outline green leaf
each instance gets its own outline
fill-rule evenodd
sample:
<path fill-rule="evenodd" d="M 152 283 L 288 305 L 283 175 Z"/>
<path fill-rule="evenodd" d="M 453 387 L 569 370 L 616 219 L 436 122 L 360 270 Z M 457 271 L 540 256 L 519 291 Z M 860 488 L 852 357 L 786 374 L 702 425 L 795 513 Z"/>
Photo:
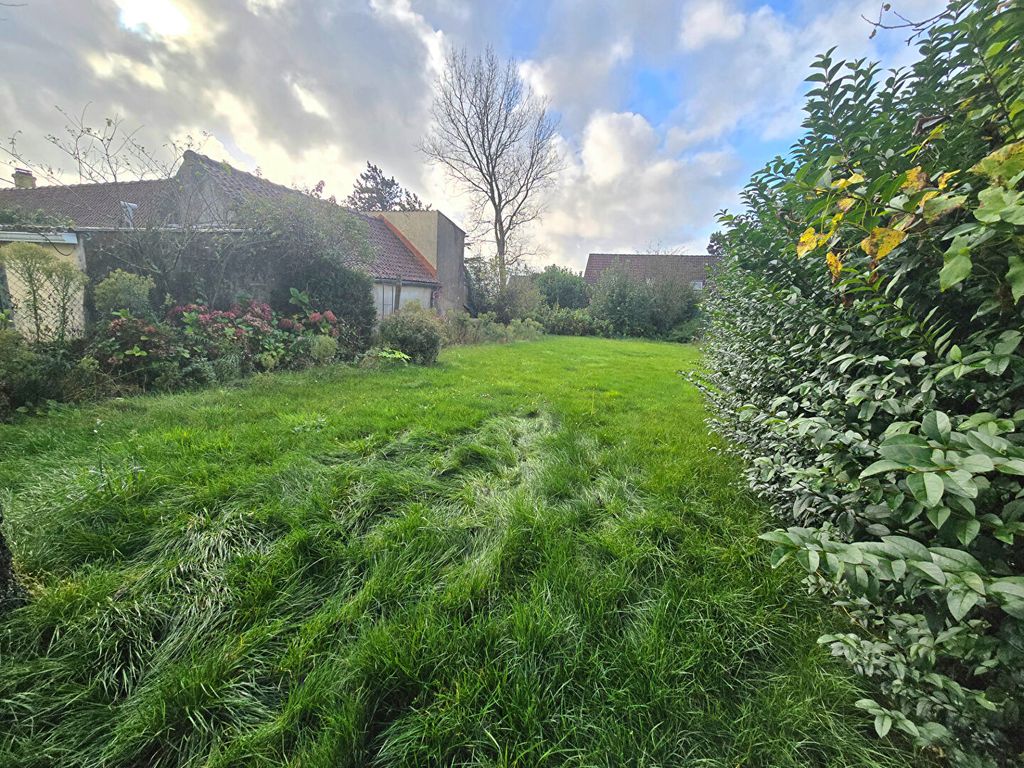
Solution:
<path fill-rule="evenodd" d="M 936 473 L 928 472 L 912 474 L 907 479 L 907 483 L 915 499 L 930 508 L 937 506 L 941 501 L 945 489 L 943 481 Z"/>
<path fill-rule="evenodd" d="M 930 561 L 908 561 L 909 567 L 918 571 L 940 586 L 946 584 L 946 576 L 939 566 Z"/>
<path fill-rule="evenodd" d="M 885 458 L 906 465 L 919 466 L 928 468 L 934 466 L 931 460 L 932 449 L 926 440 L 917 435 L 900 434 L 887 437 L 879 448 L 879 453 Z"/>
<path fill-rule="evenodd" d="M 974 540 L 980 532 L 981 525 L 979 521 L 973 518 L 967 519 L 957 519 L 955 526 L 957 536 L 961 543 L 966 546 Z"/>
<path fill-rule="evenodd" d="M 989 584 L 988 593 L 995 597 L 1005 612 L 1019 619 L 1024 619 L 1024 577 L 1009 577 Z"/>
<path fill-rule="evenodd" d="M 926 415 L 922 421 L 922 432 L 929 438 L 938 442 L 947 442 L 951 433 L 951 423 L 949 417 L 944 413 L 940 411 L 932 411 Z"/>
<path fill-rule="evenodd" d="M 891 728 L 893 721 L 891 716 L 887 714 L 878 714 L 874 720 L 874 727 L 879 737 L 884 737 L 887 735 Z"/>
<path fill-rule="evenodd" d="M 928 223 L 933 223 L 945 215 L 952 211 L 962 207 L 967 198 L 966 195 L 941 195 L 936 197 L 926 200 L 923 206 L 923 215 Z"/>
<path fill-rule="evenodd" d="M 993 471 L 995 466 L 991 458 L 983 454 L 971 454 L 958 461 L 957 465 L 959 469 L 975 474 L 981 474 Z"/>
<path fill-rule="evenodd" d="M 940 506 L 926 511 L 926 515 L 929 520 L 937 530 L 941 529 L 945 523 L 950 518 L 951 513 L 948 507 Z"/>
<path fill-rule="evenodd" d="M 819 553 L 817 551 L 808 549 L 801 549 L 796 552 L 796 559 L 805 569 L 809 573 L 813 573 L 817 571 L 820 561 Z"/>
<path fill-rule="evenodd" d="M 887 459 L 882 459 L 871 464 L 866 469 L 862 471 L 859 477 L 864 478 L 890 471 L 904 469 L 906 466 L 898 462 Z"/>
<path fill-rule="evenodd" d="M 1000 462 L 997 467 L 1000 472 L 1011 475 L 1024 476 L 1024 459 L 1012 458 Z"/>
<path fill-rule="evenodd" d="M 944 258 L 944 265 L 939 275 L 940 290 L 944 291 L 960 283 L 970 275 L 972 268 L 972 263 L 969 251 L 965 247 L 956 251 L 946 251 Z"/>
<path fill-rule="evenodd" d="M 1009 268 L 1006 274 L 1007 281 L 1010 285 L 1013 298 L 1016 303 L 1024 294 L 1024 258 L 1015 254 L 1009 257 Z"/>
<path fill-rule="evenodd" d="M 959 621 L 979 602 L 980 598 L 977 592 L 962 590 L 948 592 L 946 598 L 948 609 L 955 620 Z"/>

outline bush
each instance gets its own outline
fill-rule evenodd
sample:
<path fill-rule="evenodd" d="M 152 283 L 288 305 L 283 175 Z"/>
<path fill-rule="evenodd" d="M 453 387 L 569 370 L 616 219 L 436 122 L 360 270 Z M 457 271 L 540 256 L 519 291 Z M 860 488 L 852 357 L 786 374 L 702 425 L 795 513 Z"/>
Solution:
<path fill-rule="evenodd" d="M 709 305 L 708 361 L 714 371 L 707 389 L 719 429 L 747 457 L 749 481 L 788 526 L 764 536 L 775 545 L 773 563 L 794 562 L 807 574 L 807 584 L 829 596 L 855 623 L 851 631 L 821 637 L 821 642 L 879 684 L 876 694 L 859 702 L 882 736 L 892 728 L 960 765 L 1013 764 L 1022 750 L 1024 679 L 1024 355 L 1021 349 L 1024 287 L 1024 119 L 1023 14 L 1018 7 L 989 1 L 955 4 L 929 24 L 913 71 L 878 79 L 874 66 L 819 57 L 814 67 L 804 139 L 753 177 L 744 194 L 745 212 L 722 218 L 728 230 L 713 241 L 726 257 Z"/>
<path fill-rule="evenodd" d="M 379 330 L 380 345 L 397 350 L 409 356 L 412 362 L 422 365 L 430 365 L 435 362 L 441 347 L 442 339 L 440 325 L 435 315 L 427 311 L 406 309 L 382 319 Z"/>
<path fill-rule="evenodd" d="M 137 317 L 149 317 L 152 313 L 151 295 L 156 286 L 152 278 L 117 269 L 110 273 L 94 287 L 93 302 L 98 317 L 105 320 L 121 310 Z"/>
<path fill-rule="evenodd" d="M 666 334 L 665 340 L 677 343 L 693 343 L 701 340 L 705 331 L 705 317 L 699 316 L 687 320 L 677 325 Z"/>
<path fill-rule="evenodd" d="M 569 269 L 553 265 L 549 265 L 540 273 L 535 276 L 535 282 L 546 305 L 553 308 L 574 309 L 583 309 L 589 304 L 590 296 L 589 287 L 582 275 Z"/>
<path fill-rule="evenodd" d="M 101 369 L 107 373 L 122 391 L 159 389 L 165 391 L 193 384 L 209 383 L 214 375 L 205 356 L 193 352 L 173 327 L 159 322 L 123 315 L 112 320 L 102 328 L 89 349 L 89 356 L 96 359 Z"/>
<path fill-rule="evenodd" d="M 285 313 L 297 307 L 306 311 L 331 312 L 344 329 L 338 340 L 346 355 L 351 358 L 367 348 L 372 335 L 377 316 L 372 293 L 373 280 L 366 274 L 347 267 L 338 262 L 325 259 L 320 259 L 292 274 L 287 274 L 272 298 L 272 305 L 277 312 Z"/>
<path fill-rule="evenodd" d="M 41 362 L 39 357 L 27 344 L 19 332 L 8 329 L 0 331 L 0 422 L 11 418 L 17 408 L 31 402 L 37 397 L 41 383 Z"/>
<path fill-rule="evenodd" d="M 320 335 L 311 336 L 310 343 L 310 357 L 315 364 L 322 365 L 332 362 L 336 357 L 339 350 L 338 341 L 330 336 Z"/>
<path fill-rule="evenodd" d="M 501 323 L 493 313 L 485 313 L 475 318 L 460 312 L 449 312 L 441 320 L 441 326 L 443 343 L 447 346 L 456 345 L 490 343 L 505 343 L 523 340 L 537 340 L 545 331 L 540 323 L 532 319 L 514 319 L 508 324 Z"/>
<path fill-rule="evenodd" d="M 569 309 L 556 307 L 540 314 L 539 319 L 546 333 L 554 335 L 579 336 L 611 336 L 611 330 L 608 324 L 595 318 L 588 309 Z"/>
<path fill-rule="evenodd" d="M 611 335 L 619 336 L 652 337 L 656 331 L 653 317 L 655 310 L 655 302 L 653 293 L 645 282 L 634 278 L 622 269 L 608 269 L 603 272 L 594 289 L 590 310 L 593 317 L 607 326 Z"/>

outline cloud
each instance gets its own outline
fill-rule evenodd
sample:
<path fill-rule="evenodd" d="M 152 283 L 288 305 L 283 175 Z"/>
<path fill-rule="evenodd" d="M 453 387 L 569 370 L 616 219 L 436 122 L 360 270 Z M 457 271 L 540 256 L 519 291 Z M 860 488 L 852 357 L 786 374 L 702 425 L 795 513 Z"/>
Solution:
<path fill-rule="evenodd" d="M 582 151 L 569 156 L 569 163 L 556 190 L 539 235 L 548 252 L 558 262 L 579 268 L 590 251 L 641 250 L 657 245 L 667 248 L 705 249 L 706 231 L 723 199 L 738 184 L 739 158 L 729 147 L 711 152 L 675 153 L 660 140 L 653 126 L 642 116 L 632 113 L 597 113 L 585 128 Z"/>
<path fill-rule="evenodd" d="M 368 159 L 459 221 L 468 203 L 436 167 L 427 166 L 416 148 L 428 125 L 431 87 L 448 47 L 465 45 L 474 53 L 488 43 L 522 58 L 522 77 L 549 100 L 562 120 L 560 142 L 568 167 L 550 196 L 551 210 L 534 232 L 552 259 L 581 268 L 588 250 L 700 244 L 713 227 L 715 210 L 732 205 L 743 178 L 764 160 L 762 143 L 796 138 L 807 66 L 814 53 L 837 42 L 845 55 L 883 57 L 887 63 L 909 61 L 914 54 L 881 34 L 872 42 L 859 15 L 877 13 L 877 0 L 788 0 L 783 11 L 756 0 L 523 0 L 511 4 L 478 0 L 238 0 L 64 0 L 58 4 L 32 3 L 7 9 L 0 44 L 6 75 L 0 79 L 0 140 L 19 130 L 19 143 L 29 155 L 49 164 L 62 164 L 44 136 L 60 132 L 64 121 L 54 105 L 76 114 L 86 106 L 92 123 L 117 114 L 150 147 L 159 147 L 170 137 L 208 132 L 206 152 L 280 182 L 309 186 L 324 178 L 328 192 L 343 197 Z M 915 18 L 925 15 L 942 0 L 900 0 L 899 10 Z M 652 80 L 666 87 L 646 90 Z"/>
<path fill-rule="evenodd" d="M 735 40 L 744 34 L 746 15 L 735 10 L 723 0 L 704 0 L 687 6 L 684 12 L 679 39 L 684 49 L 697 50 L 715 42 Z"/>

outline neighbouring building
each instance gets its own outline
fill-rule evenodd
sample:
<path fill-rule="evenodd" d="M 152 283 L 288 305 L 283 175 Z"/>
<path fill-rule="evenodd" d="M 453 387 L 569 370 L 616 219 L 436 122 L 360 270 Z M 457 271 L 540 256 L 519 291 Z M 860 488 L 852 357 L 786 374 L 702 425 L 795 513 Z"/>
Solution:
<path fill-rule="evenodd" d="M 638 279 L 657 280 L 676 280 L 689 285 L 696 290 L 703 290 L 708 282 L 710 273 L 719 258 L 715 256 L 700 254 L 630 254 L 590 253 L 583 278 L 591 285 L 595 285 L 605 271 L 612 268 L 619 269 Z"/>
<path fill-rule="evenodd" d="M 30 172 L 19 168 L 14 175 L 15 188 L 0 190 L 0 209 L 15 209 L 29 214 L 39 212 L 71 223 L 58 232 L 0 227 L 0 246 L 7 242 L 35 242 L 54 247 L 61 256 L 77 263 L 94 282 L 102 278 L 108 266 L 90 258 L 90 245 L 132 230 L 180 230 L 185 220 L 194 228 L 224 231 L 233 210 L 251 198 L 270 200 L 300 193 L 192 151 L 186 151 L 175 175 L 167 179 L 119 182 L 39 186 Z M 378 313 L 381 318 L 412 302 L 444 312 L 464 309 L 468 292 L 464 261 L 465 232 L 438 211 L 385 212 L 371 214 L 349 211 L 364 223 L 372 260 L 360 266 L 374 279 L 373 294 Z M 258 295 L 260 284 L 247 285 L 243 275 L 239 282 Z M 304 197 L 313 205 L 334 205 L 327 201 Z"/>

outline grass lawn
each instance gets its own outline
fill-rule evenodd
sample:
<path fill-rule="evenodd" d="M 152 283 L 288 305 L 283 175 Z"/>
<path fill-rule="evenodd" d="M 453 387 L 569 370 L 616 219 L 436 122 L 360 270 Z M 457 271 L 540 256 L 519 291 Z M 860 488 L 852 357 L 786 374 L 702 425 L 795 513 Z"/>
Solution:
<path fill-rule="evenodd" d="M 705 432 L 700 395 L 676 373 L 698 363 L 698 351 L 677 345 L 554 337 L 537 343 L 448 349 L 437 367 L 376 372 L 342 368 L 257 377 L 235 388 L 110 402 L 0 427 L 0 496 L 16 561 L 33 600 L 0 622 L 0 766 L 428 766 L 433 765 L 846 766 L 907 764 L 907 757 L 871 737 L 853 703 L 861 694 L 847 670 L 814 642 L 832 620 L 828 610 L 804 595 L 792 573 L 771 572 L 758 533 L 765 523 L 760 509 L 739 486 L 737 467 Z"/>

